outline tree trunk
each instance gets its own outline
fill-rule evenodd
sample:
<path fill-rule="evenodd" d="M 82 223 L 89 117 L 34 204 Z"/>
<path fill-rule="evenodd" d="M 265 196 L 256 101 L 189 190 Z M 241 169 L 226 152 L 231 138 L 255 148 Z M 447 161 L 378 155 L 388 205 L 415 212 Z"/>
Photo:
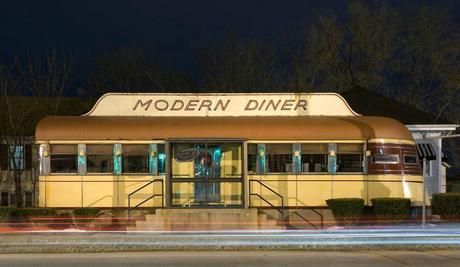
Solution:
<path fill-rule="evenodd" d="M 22 189 L 21 174 L 20 172 L 15 171 L 14 174 L 15 192 L 16 202 L 16 206 L 19 207 L 23 207 Z"/>

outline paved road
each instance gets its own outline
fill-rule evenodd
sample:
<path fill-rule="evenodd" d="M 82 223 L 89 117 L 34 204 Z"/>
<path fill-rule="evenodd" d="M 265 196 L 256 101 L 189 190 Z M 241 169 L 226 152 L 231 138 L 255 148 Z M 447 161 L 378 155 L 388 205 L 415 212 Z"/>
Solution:
<path fill-rule="evenodd" d="M 145 252 L 123 253 L 79 254 L 44 254 L 0 255 L 0 266 L 32 266 L 36 267 L 45 266 L 64 266 L 68 267 L 79 266 L 184 266 L 192 267 L 197 266 L 201 267 L 234 266 L 319 266 L 323 267 L 332 266 L 388 266 L 392 267 L 405 266 L 441 266 L 445 267 L 452 266 L 460 266 L 460 251 L 401 251 L 351 252 L 319 252 L 305 251 L 301 252 L 289 251 L 284 252 L 254 251 L 252 252 Z"/>

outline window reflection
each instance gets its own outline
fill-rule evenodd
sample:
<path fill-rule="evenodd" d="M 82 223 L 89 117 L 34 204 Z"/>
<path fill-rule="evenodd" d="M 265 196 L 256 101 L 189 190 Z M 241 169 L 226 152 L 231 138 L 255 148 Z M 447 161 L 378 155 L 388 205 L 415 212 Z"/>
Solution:
<path fill-rule="evenodd" d="M 301 173 L 320 173 L 328 171 L 328 144 L 324 143 L 325 144 L 301 144 Z"/>
<path fill-rule="evenodd" d="M 148 164 L 149 160 L 149 145 L 145 144 L 137 144 L 133 145 L 123 145 L 122 152 L 122 159 L 123 173 L 142 173 L 144 174 L 149 172 Z"/>
<path fill-rule="evenodd" d="M 337 172 L 363 172 L 364 156 L 364 144 L 337 144 Z"/>
<path fill-rule="evenodd" d="M 77 173 L 77 145 L 50 145 L 50 167 L 51 173 Z"/>
<path fill-rule="evenodd" d="M 266 160 L 266 173 L 293 173 L 292 156 L 292 144 L 266 144 L 265 152 Z"/>

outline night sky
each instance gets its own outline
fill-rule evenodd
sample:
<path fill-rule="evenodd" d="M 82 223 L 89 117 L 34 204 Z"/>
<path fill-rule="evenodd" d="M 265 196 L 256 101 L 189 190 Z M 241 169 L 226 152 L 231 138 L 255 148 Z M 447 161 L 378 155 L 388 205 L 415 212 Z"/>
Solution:
<path fill-rule="evenodd" d="M 262 38 L 276 41 L 306 30 L 309 23 L 318 14 L 343 14 L 346 1 L 334 0 L 308 1 L 303 0 L 282 1 L 278 0 L 262 1 L 235 0 L 229 1 L 204 1 L 178 0 L 156 1 L 113 0 L 109 1 L 83 0 L 68 1 L 18 0 L 1 0 L 0 19 L 0 58 L 4 63 L 14 55 L 23 55 L 30 51 L 38 53 L 55 48 L 63 49 L 75 56 L 77 65 L 81 71 L 89 64 L 96 53 L 102 49 L 109 49 L 134 44 L 150 48 L 162 64 L 173 66 L 186 72 L 193 73 L 196 52 L 208 44 L 223 39 L 225 35 L 230 33 L 238 38 Z M 419 1 L 394 1 L 385 1 L 394 7 L 415 6 L 424 3 L 435 6 L 450 7 L 455 20 L 459 20 L 460 1 L 435 1 L 431 0 Z"/>

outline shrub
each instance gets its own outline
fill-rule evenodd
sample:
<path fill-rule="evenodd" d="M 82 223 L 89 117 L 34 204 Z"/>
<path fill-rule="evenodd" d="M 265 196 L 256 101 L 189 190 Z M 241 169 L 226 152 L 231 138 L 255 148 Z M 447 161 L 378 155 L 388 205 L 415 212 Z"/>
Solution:
<path fill-rule="evenodd" d="M 4 207 L 0 208 L 0 221 L 6 221 L 10 219 L 12 213 L 15 208 L 7 207 Z"/>
<path fill-rule="evenodd" d="M 372 207 L 373 205 L 373 210 L 375 214 L 379 220 L 402 220 L 407 218 L 410 212 L 410 206 L 411 202 L 410 199 L 404 198 L 377 198 L 371 199 Z"/>
<path fill-rule="evenodd" d="M 441 216 L 441 218 L 447 219 L 451 219 L 455 218 L 460 217 L 460 193 L 434 193 L 433 196 L 432 201 L 433 213 Z"/>
<path fill-rule="evenodd" d="M 335 199 L 330 199 L 326 200 L 328 207 L 332 212 L 335 218 L 347 225 L 351 225 L 355 224 L 362 214 L 364 206 L 364 200 L 359 198 L 337 198 Z"/>
<path fill-rule="evenodd" d="M 18 217 L 39 217 L 56 216 L 57 214 L 57 210 L 53 208 L 16 208 L 11 212 L 11 216 Z"/>
<path fill-rule="evenodd" d="M 73 210 L 73 212 L 74 216 L 79 217 L 94 217 L 98 215 L 101 211 L 99 208 L 80 208 Z"/>

